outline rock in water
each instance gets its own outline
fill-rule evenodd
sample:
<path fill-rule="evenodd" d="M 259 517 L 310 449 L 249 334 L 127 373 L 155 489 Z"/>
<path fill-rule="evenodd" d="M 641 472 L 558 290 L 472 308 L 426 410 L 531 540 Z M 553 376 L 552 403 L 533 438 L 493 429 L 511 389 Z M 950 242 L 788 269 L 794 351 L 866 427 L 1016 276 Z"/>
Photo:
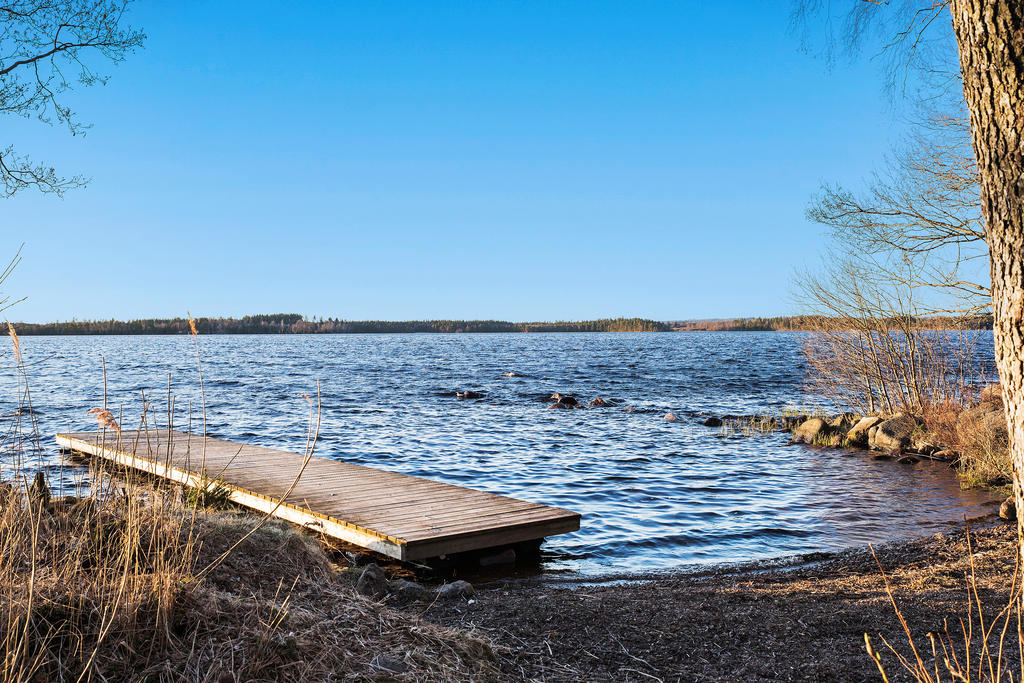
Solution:
<path fill-rule="evenodd" d="M 708 427 L 719 427 L 723 425 L 723 422 L 720 418 L 712 416 L 704 420 L 702 424 Z"/>
<path fill-rule="evenodd" d="M 670 412 L 665 415 L 664 418 L 665 421 L 674 422 L 678 420 L 678 419 L 674 414 Z"/>
<path fill-rule="evenodd" d="M 445 584 L 438 589 L 437 593 L 439 600 L 448 600 L 463 599 L 471 597 L 474 593 L 474 587 L 469 583 L 463 580 L 458 580 L 451 583 Z"/>
<path fill-rule="evenodd" d="M 794 430 L 793 437 L 793 442 L 813 443 L 817 437 L 828 433 L 828 426 L 824 419 L 818 418 L 810 418 Z"/>
<path fill-rule="evenodd" d="M 999 513 L 999 517 L 1005 520 L 1012 521 L 1016 521 L 1017 517 L 1016 509 L 1015 498 L 1011 496 L 1004 500 L 1000 506 Z"/>
<path fill-rule="evenodd" d="M 869 430 L 882 421 L 880 417 L 874 416 L 869 416 L 863 418 L 859 421 L 847 432 L 846 437 L 849 444 L 861 448 L 867 448 L 869 441 Z"/>
<path fill-rule="evenodd" d="M 589 405 L 593 407 L 603 407 L 611 405 L 609 401 L 607 401 L 600 397 L 597 397 L 589 402 L 588 406 Z"/>
<path fill-rule="evenodd" d="M 918 428 L 918 424 L 914 417 L 906 413 L 900 413 L 895 416 L 878 424 L 876 429 L 869 430 L 869 445 L 872 449 L 889 452 L 896 452 L 901 451 L 909 445 L 911 436 Z"/>
<path fill-rule="evenodd" d="M 456 394 L 457 398 L 462 399 L 478 399 L 483 398 L 483 393 L 479 392 L 467 390 L 463 392 L 457 392 Z"/>
<path fill-rule="evenodd" d="M 387 578 L 382 569 L 375 564 L 368 564 L 361 574 L 356 584 L 356 590 L 361 594 L 370 597 L 379 597 L 385 594 L 388 582 Z"/>
<path fill-rule="evenodd" d="M 941 450 L 940 447 L 932 443 L 925 438 L 920 436 L 912 439 L 909 449 L 912 452 L 925 456 L 931 456 Z"/>
<path fill-rule="evenodd" d="M 780 429 L 791 431 L 807 420 L 807 415 L 798 415 L 796 416 L 781 416 L 774 418 Z"/>
<path fill-rule="evenodd" d="M 853 413 L 845 413 L 832 417 L 828 422 L 828 424 L 831 428 L 842 431 L 847 431 L 854 425 L 861 420 L 861 416 Z"/>

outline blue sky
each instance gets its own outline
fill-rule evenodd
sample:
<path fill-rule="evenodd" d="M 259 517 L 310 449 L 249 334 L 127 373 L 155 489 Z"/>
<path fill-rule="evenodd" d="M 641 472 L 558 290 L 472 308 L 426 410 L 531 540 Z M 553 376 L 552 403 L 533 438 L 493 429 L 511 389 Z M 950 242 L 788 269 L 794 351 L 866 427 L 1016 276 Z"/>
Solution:
<path fill-rule="evenodd" d="M 5 292 L 30 298 L 7 314 L 14 320 L 162 317 L 291 311 L 352 319 L 489 318 L 520 320 L 578 319 L 620 315 L 672 319 L 792 313 L 788 285 L 794 268 L 817 260 L 824 231 L 803 218 L 808 199 L 823 180 L 859 186 L 900 135 L 900 118 L 882 92 L 880 72 L 868 59 L 827 70 L 822 61 L 802 53 L 789 24 L 789 2 L 523 2 L 403 3 L 141 2 L 132 9 L 131 20 L 149 35 L 144 49 L 111 70 L 108 85 L 70 92 L 66 101 L 93 127 L 83 138 L 28 120 L 3 119 L 0 139 L 68 174 L 83 173 L 93 182 L 61 199 L 25 192 L 0 204 L 0 235 L 9 254 L 24 240 L 23 260 Z"/>

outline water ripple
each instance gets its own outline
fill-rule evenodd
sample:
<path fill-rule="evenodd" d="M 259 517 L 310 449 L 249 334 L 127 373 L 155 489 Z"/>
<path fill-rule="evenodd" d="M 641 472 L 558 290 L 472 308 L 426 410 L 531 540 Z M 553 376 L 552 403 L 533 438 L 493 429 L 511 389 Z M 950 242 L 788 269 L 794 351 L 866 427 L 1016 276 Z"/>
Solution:
<path fill-rule="evenodd" d="M 912 466 L 787 445 L 784 436 L 722 438 L 721 430 L 700 426 L 696 416 L 750 413 L 815 402 L 804 390 L 798 333 L 671 333 L 667 334 L 593 334 L 252 336 L 201 337 L 209 433 L 226 438 L 296 450 L 304 448 L 309 411 L 303 393 L 314 395 L 319 378 L 324 409 L 318 455 L 441 480 L 577 510 L 584 514 L 582 531 L 548 541 L 553 565 L 582 571 L 643 570 L 779 556 L 936 532 L 951 522 L 991 511 L 988 495 L 961 492 L 947 467 L 923 463 Z M 128 428 L 137 426 L 142 392 L 155 404 L 151 419 L 166 422 L 167 377 L 176 398 L 175 426 L 201 429 L 202 402 L 190 338 L 166 337 L 27 337 L 21 350 L 30 364 L 36 417 L 47 445 L 53 432 L 93 429 L 87 410 L 103 403 L 102 356 L 108 367 L 108 403 Z M 576 395 L 583 403 L 599 396 L 615 404 L 604 408 L 549 410 L 546 398 L 554 392 Z M 14 411 L 15 377 L 1 375 L 0 414 Z M 454 393 L 468 389 L 484 394 L 480 400 L 459 400 Z M 57 472 L 63 463 L 52 447 L 46 464 Z M 683 417 L 673 424 L 662 419 L 667 411 Z M 63 467 L 66 474 L 81 479 L 83 473 Z"/>

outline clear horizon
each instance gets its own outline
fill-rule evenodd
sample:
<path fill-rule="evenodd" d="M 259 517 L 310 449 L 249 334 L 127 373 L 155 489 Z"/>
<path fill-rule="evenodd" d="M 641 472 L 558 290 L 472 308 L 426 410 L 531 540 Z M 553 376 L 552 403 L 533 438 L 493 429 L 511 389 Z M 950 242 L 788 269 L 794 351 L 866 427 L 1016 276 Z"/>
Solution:
<path fill-rule="evenodd" d="M 93 182 L 61 199 L 26 191 L 5 202 L 1 221 L 9 258 L 24 240 L 23 260 L 3 291 L 24 301 L 5 315 L 30 322 L 181 317 L 233 317 L 276 310 L 352 320 L 486 319 L 529 321 L 635 317 L 672 320 L 792 315 L 788 284 L 793 269 L 818 262 L 823 230 L 803 217 L 804 209 L 822 181 L 861 187 L 902 134 L 901 116 L 883 94 L 876 65 L 867 59 L 828 70 L 823 61 L 800 51 L 799 38 L 790 31 L 788 3 L 729 2 L 712 5 L 649 4 L 363 5 L 281 7 L 268 3 L 132 7 L 128 19 L 149 35 L 143 50 L 111 69 L 109 84 L 70 92 L 65 100 L 93 128 L 78 138 L 34 120 L 8 119 L 6 141 L 66 175 L 86 174 Z"/>

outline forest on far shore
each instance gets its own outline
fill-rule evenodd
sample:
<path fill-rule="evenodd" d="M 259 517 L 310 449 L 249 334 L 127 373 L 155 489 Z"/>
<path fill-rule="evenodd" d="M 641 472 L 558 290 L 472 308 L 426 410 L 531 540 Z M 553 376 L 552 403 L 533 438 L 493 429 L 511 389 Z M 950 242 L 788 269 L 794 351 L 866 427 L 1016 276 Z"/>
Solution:
<path fill-rule="evenodd" d="M 198 334 L 318 334 L 373 333 L 489 333 L 512 332 L 636 332 L 669 331 L 667 323 L 638 318 L 622 318 L 567 322 L 512 322 L 491 320 L 353 321 L 330 318 L 309 318 L 293 313 L 244 316 L 240 318 L 194 318 Z M 168 319 L 155 319 L 57 322 L 49 323 L 15 323 L 19 335 L 138 335 L 187 334 L 190 330 L 188 317 Z"/>
<path fill-rule="evenodd" d="M 819 315 L 797 315 L 799 316 L 757 317 L 724 319 L 672 321 L 665 324 L 673 331 L 815 331 L 834 326 L 834 319 Z M 991 330 L 993 323 L 993 317 L 990 313 L 962 316 L 911 316 L 911 328 L 923 330 Z"/>
<path fill-rule="evenodd" d="M 610 332 L 723 331 L 808 331 L 822 329 L 827 320 L 820 316 L 761 317 L 663 322 L 642 318 L 613 318 L 581 321 L 515 322 L 491 320 L 354 321 L 326 318 L 307 318 L 297 313 L 281 313 L 240 317 L 194 318 L 199 334 L 324 334 L 449 333 Z M 41 323 L 14 323 L 19 335 L 145 335 L 186 334 L 190 331 L 188 318 L 155 319 L 79 321 Z M 913 322 L 914 328 L 929 330 L 971 329 L 992 329 L 992 315 L 977 315 L 968 317 L 937 316 L 916 318 Z"/>

